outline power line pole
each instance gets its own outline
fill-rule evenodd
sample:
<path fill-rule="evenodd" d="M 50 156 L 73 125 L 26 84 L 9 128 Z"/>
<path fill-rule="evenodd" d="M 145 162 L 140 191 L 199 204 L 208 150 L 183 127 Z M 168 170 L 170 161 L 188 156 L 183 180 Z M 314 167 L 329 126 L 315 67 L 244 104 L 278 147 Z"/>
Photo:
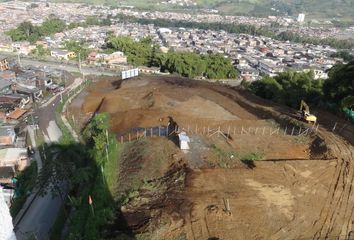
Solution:
<path fill-rule="evenodd" d="M 81 64 L 81 55 L 79 51 L 78 55 L 79 59 L 79 69 L 80 73 L 82 73 Z"/>
<path fill-rule="evenodd" d="M 21 68 L 21 66 L 20 53 L 17 53 L 18 63 L 18 64 Z"/>

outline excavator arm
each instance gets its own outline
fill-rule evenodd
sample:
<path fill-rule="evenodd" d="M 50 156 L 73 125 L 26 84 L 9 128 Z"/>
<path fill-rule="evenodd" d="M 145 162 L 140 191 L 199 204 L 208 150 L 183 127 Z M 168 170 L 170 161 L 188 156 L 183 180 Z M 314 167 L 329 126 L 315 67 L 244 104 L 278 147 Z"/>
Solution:
<path fill-rule="evenodd" d="M 300 107 L 300 111 L 302 115 L 302 118 L 308 122 L 314 122 L 314 124 L 317 120 L 317 117 L 315 115 L 311 114 L 310 115 L 310 111 L 309 107 L 304 100 L 301 100 Z"/>
<path fill-rule="evenodd" d="M 304 100 L 301 100 L 300 108 L 300 112 L 301 111 L 305 110 L 305 112 L 310 113 L 309 108 L 309 107 Z"/>

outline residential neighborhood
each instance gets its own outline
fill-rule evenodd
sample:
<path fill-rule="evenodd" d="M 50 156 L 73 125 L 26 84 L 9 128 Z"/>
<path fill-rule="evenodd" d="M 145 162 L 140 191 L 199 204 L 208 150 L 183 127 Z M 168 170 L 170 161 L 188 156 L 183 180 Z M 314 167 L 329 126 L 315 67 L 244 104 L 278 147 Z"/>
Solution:
<path fill-rule="evenodd" d="M 299 34 L 310 35 L 316 34 L 321 38 L 343 35 L 352 36 L 352 28 L 344 29 L 330 28 L 298 27 L 296 19 L 281 17 L 272 17 L 262 18 L 238 16 L 224 16 L 213 12 L 196 14 L 167 12 L 147 12 L 139 11 L 129 7 L 116 8 L 83 4 L 59 3 L 37 3 L 11 1 L 0 3 L 0 52 L 14 53 L 18 55 L 18 62 L 11 62 L 6 58 L 0 58 L 0 116 L 2 123 L 0 130 L 0 153 L 0 178 L 2 184 L 13 184 L 13 179 L 17 173 L 30 164 L 31 156 L 26 156 L 24 149 L 32 146 L 25 141 L 28 125 L 35 125 L 32 114 L 34 107 L 41 103 L 65 84 L 61 77 L 62 73 L 33 67 L 25 68 L 19 66 L 21 56 L 31 56 L 39 46 L 49 52 L 47 58 L 60 62 L 67 62 L 77 59 L 84 65 L 113 69 L 121 69 L 128 66 L 128 57 L 121 51 L 105 52 L 108 35 L 131 37 L 135 41 L 139 41 L 143 38 L 150 37 L 163 53 L 170 51 L 181 52 L 194 52 L 200 54 L 218 53 L 222 55 L 230 61 L 239 72 L 239 80 L 254 81 L 265 75 L 274 76 L 288 70 L 303 72 L 313 71 L 315 79 L 328 79 L 328 70 L 336 64 L 346 62 L 342 59 L 331 57 L 337 51 L 334 47 L 279 41 L 267 37 L 244 34 L 235 34 L 220 30 L 208 30 L 193 28 L 161 27 L 150 24 L 143 24 L 121 21 L 113 16 L 109 25 L 83 26 L 76 27 L 44 37 L 35 42 L 23 41 L 13 42 L 5 33 L 9 30 L 15 28 L 24 21 L 28 21 L 35 25 L 41 25 L 48 17 L 58 16 L 68 24 L 84 22 L 90 16 L 104 17 L 121 15 L 144 19 L 163 19 L 211 23 L 216 22 L 244 24 L 248 24 L 260 27 L 278 23 L 281 27 L 294 28 Z M 65 46 L 68 41 L 86 44 L 89 51 L 87 58 L 83 58 L 75 52 L 68 50 Z M 159 69 L 138 66 L 141 72 L 148 73 L 158 73 Z M 168 1 L 161 4 L 196 4 L 190 1 Z"/>
<path fill-rule="evenodd" d="M 255 80 L 266 74 L 273 76 L 280 72 L 288 70 L 301 71 L 308 71 L 313 70 L 316 78 L 326 79 L 328 70 L 335 64 L 343 61 L 343 59 L 330 57 L 338 51 L 332 47 L 279 41 L 266 37 L 241 34 L 233 34 L 223 31 L 207 30 L 188 28 L 162 28 L 152 24 L 146 25 L 136 23 L 122 22 L 112 17 L 112 24 L 108 26 L 98 26 L 78 27 L 46 37 L 35 43 L 25 41 L 19 42 L 13 42 L 4 34 L 8 30 L 15 27 L 23 21 L 29 21 L 35 24 L 40 24 L 50 16 L 60 16 L 67 24 L 85 21 L 85 17 L 92 16 L 106 17 L 121 14 L 138 18 L 155 19 L 159 18 L 164 19 L 203 22 L 219 22 L 247 24 L 258 26 L 269 25 L 276 22 L 282 25 L 296 24 L 296 20 L 286 19 L 280 19 L 276 17 L 261 18 L 237 16 L 224 16 L 213 13 L 203 13 L 194 15 L 187 13 L 159 12 L 143 12 L 137 11 L 133 8 L 111 8 L 104 6 L 92 6 L 84 4 L 54 3 L 37 3 L 11 2 L 0 3 L 0 8 L 5 14 L 1 14 L 0 25 L 0 51 L 14 52 L 21 55 L 29 55 L 39 46 L 49 50 L 51 58 L 60 61 L 68 61 L 78 57 L 76 53 L 65 48 L 65 44 L 68 40 L 84 43 L 90 50 L 89 56 L 85 59 L 80 59 L 83 64 L 114 68 L 127 64 L 127 57 L 121 52 L 110 54 L 104 52 L 107 38 L 109 34 L 120 36 L 128 36 L 137 41 L 145 37 L 151 37 L 154 43 L 159 45 L 162 52 L 172 50 L 178 52 L 194 52 L 202 54 L 213 53 L 223 54 L 239 70 L 241 79 L 248 80 Z M 350 36 L 351 28 L 345 30 L 328 28 L 320 29 L 301 27 L 295 27 L 300 33 L 314 35 L 322 38 L 340 35 L 340 31 Z M 4 69 L 7 63 L 0 63 L 0 69 Z M 18 17 L 13 19 L 14 14 Z"/>
<path fill-rule="evenodd" d="M 354 141 L 354 36 L 353 1 L 314 0 L 310 1 L 206 0 L 152 0 L 148 1 L 78 0 L 0 0 L 0 240 L 119 239 L 167 239 L 184 240 L 207 239 L 354 239 L 353 145 Z"/>
<path fill-rule="evenodd" d="M 35 161 L 33 157 L 33 149 L 30 134 L 31 131 L 36 131 L 38 119 L 33 111 L 40 106 L 52 96 L 57 94 L 55 90 L 60 88 L 64 84 L 62 76 L 63 73 L 52 69 L 48 69 L 32 67 L 21 67 L 14 59 L 1 58 L 0 81 L 0 183 L 3 188 L 3 192 L 6 202 L 11 205 L 14 197 L 17 198 L 19 193 L 15 191 L 16 187 L 17 176 Z"/>

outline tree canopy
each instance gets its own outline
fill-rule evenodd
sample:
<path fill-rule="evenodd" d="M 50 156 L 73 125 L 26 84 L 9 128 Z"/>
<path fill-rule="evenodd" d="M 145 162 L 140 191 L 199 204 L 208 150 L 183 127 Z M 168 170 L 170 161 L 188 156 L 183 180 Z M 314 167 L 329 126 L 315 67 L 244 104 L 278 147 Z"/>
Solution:
<path fill-rule="evenodd" d="M 323 80 L 315 80 L 313 72 L 296 72 L 290 71 L 288 72 L 280 73 L 279 75 L 273 78 L 268 76 L 265 77 L 259 81 L 255 81 L 250 85 L 250 89 L 257 95 L 262 97 L 268 99 L 294 107 L 298 106 L 299 102 L 303 99 L 307 101 L 313 103 L 319 100 L 323 95 L 322 87 L 323 85 Z"/>
<path fill-rule="evenodd" d="M 230 59 L 226 58 L 220 54 L 204 54 L 206 55 L 188 52 L 173 52 L 163 53 L 159 50 L 158 46 L 154 44 L 151 38 L 144 38 L 139 41 L 135 41 L 129 37 L 119 37 L 111 36 L 108 40 L 107 47 L 113 51 L 123 51 L 127 56 L 129 63 L 136 66 L 144 65 L 150 67 L 159 67 L 163 72 L 167 71 L 171 73 L 177 73 L 186 77 L 196 77 L 198 76 L 213 79 L 237 78 L 238 74 L 232 64 Z"/>
<path fill-rule="evenodd" d="M 303 99 L 310 103 L 333 108 L 337 107 L 337 109 L 349 108 L 353 105 L 354 93 L 354 61 L 347 64 L 336 65 L 330 70 L 328 80 L 323 80 L 319 79 L 315 80 L 312 72 L 305 73 L 301 72 L 284 72 L 273 78 L 267 76 L 258 81 L 253 82 L 247 86 L 252 92 L 261 97 L 285 104 L 292 107 L 297 107 L 302 98 Z"/>
<path fill-rule="evenodd" d="M 90 51 L 86 45 L 82 42 L 72 41 L 66 41 L 65 44 L 65 49 L 67 49 L 69 51 L 75 52 L 76 54 L 76 59 L 78 59 L 80 55 L 81 60 L 82 59 L 86 59 Z"/>
<path fill-rule="evenodd" d="M 136 66 L 147 65 L 151 62 L 150 56 L 152 55 L 153 46 L 152 45 L 152 41 L 150 37 L 144 38 L 137 42 L 135 41 L 131 38 L 126 36 L 118 37 L 111 36 L 108 41 L 108 48 L 118 51 L 122 51 L 127 57 L 129 63 Z"/>
<path fill-rule="evenodd" d="M 31 42 L 35 42 L 41 38 L 39 37 L 47 36 L 55 33 L 62 32 L 66 27 L 66 25 L 64 21 L 58 18 L 51 16 L 46 21 L 45 20 L 41 26 L 35 26 L 30 22 L 26 21 L 21 23 L 17 28 L 10 30 L 5 33 L 9 36 L 10 36 L 13 41 L 22 41 L 26 40 Z"/>
<path fill-rule="evenodd" d="M 352 61 L 347 64 L 342 64 L 334 66 L 329 73 L 329 79 L 325 82 L 324 87 L 324 92 L 328 101 L 334 102 L 336 105 L 340 105 L 343 99 L 349 96 L 354 96 L 354 61 Z"/>

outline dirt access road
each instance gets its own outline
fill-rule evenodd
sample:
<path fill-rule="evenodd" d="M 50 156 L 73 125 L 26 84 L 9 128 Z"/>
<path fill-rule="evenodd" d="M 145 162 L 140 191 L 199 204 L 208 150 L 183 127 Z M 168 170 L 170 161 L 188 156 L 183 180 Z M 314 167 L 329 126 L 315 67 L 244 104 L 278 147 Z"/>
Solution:
<path fill-rule="evenodd" d="M 317 132 L 307 136 L 294 136 L 287 133 L 274 135 L 261 133 L 243 134 L 237 132 L 241 129 L 267 129 L 271 132 L 275 129 L 294 126 L 305 128 L 305 124 L 293 118 L 293 110 L 260 99 L 243 91 L 222 86 L 175 77 L 155 77 L 151 76 L 133 79 L 122 82 L 107 79 L 95 83 L 74 101 L 69 111 L 75 114 L 75 118 L 84 123 L 93 112 L 109 112 L 111 116 L 111 130 L 119 136 L 134 129 L 167 125 L 167 116 L 172 116 L 180 128 L 187 131 L 198 151 L 190 153 L 183 153 L 167 139 L 156 137 L 135 142 L 123 154 L 124 162 L 120 181 L 126 182 L 133 176 L 156 187 L 151 186 L 138 190 L 138 197 L 134 198 L 124 207 L 123 216 L 131 227 L 138 232 L 147 231 L 151 234 L 151 239 L 165 239 L 182 234 L 188 239 L 346 239 L 353 230 L 354 198 L 353 188 L 354 172 L 354 149 L 350 142 L 353 137 L 347 134 L 343 137 L 329 131 L 335 123 L 336 117 L 326 112 L 319 115 L 320 125 Z M 229 132 L 229 139 L 219 135 L 204 134 L 205 129 L 216 129 L 221 126 L 224 133 L 229 128 L 237 130 Z M 253 161 L 254 168 L 246 167 L 241 160 L 256 156 L 264 161 Z M 225 200 L 230 206 L 230 212 L 225 211 Z M 193 128 L 204 130 L 190 132 L 186 130 Z M 141 149 L 141 151 L 134 151 L 134 144 Z M 159 167 L 159 171 L 151 170 Z M 176 165 L 181 166 L 175 171 Z M 162 151 L 164 159 L 160 158 Z"/>

